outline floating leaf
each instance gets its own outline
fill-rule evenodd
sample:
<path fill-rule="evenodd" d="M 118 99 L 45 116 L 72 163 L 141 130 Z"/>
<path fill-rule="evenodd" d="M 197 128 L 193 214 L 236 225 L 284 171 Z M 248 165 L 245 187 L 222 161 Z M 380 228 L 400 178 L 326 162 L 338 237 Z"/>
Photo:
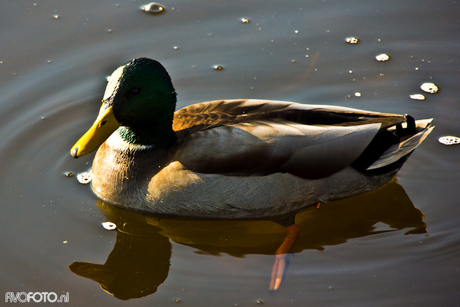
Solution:
<path fill-rule="evenodd" d="M 84 172 L 77 175 L 77 179 L 79 183 L 83 184 L 87 184 L 91 182 L 91 173 L 89 170 L 88 172 Z"/>
<path fill-rule="evenodd" d="M 117 227 L 115 223 L 107 221 L 105 222 L 103 222 L 102 225 L 106 230 L 113 230 L 117 228 L 115 227 Z"/>
<path fill-rule="evenodd" d="M 414 94 L 409 96 L 411 97 L 409 98 L 416 100 L 424 100 L 426 99 L 424 95 L 420 94 Z"/>
<path fill-rule="evenodd" d="M 423 83 L 420 88 L 424 91 L 430 93 L 434 94 L 434 93 L 438 92 L 439 89 L 437 85 L 433 83 L 429 82 L 425 82 L 427 83 Z"/>
<path fill-rule="evenodd" d="M 379 61 L 388 61 L 390 58 L 391 57 L 387 54 L 380 54 L 376 56 L 376 60 Z"/>
<path fill-rule="evenodd" d="M 440 137 L 438 140 L 441 144 L 448 145 L 453 145 L 460 144 L 460 139 L 459 137 L 451 136 L 442 136 L 444 137 Z"/>
<path fill-rule="evenodd" d="M 355 44 L 359 43 L 359 39 L 355 37 L 347 37 L 346 40 L 347 43 L 351 44 Z"/>
<path fill-rule="evenodd" d="M 158 3 L 152 2 L 141 6 L 141 10 L 145 11 L 146 12 L 154 14 L 158 14 L 164 12 L 165 10 L 164 6 Z"/>

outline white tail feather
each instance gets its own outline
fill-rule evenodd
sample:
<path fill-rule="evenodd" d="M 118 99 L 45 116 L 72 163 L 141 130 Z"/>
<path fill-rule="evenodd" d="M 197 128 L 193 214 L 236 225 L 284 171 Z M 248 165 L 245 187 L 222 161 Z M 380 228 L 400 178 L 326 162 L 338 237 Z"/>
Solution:
<path fill-rule="evenodd" d="M 393 145 L 383 153 L 381 157 L 366 169 L 371 170 L 383 167 L 391 164 L 397 161 L 411 152 L 419 146 L 423 141 L 430 133 L 434 127 L 429 127 L 432 119 L 428 119 L 424 120 L 416 120 L 416 128 L 423 129 L 409 138 L 397 144 Z M 390 131 L 393 127 L 389 129 Z"/>

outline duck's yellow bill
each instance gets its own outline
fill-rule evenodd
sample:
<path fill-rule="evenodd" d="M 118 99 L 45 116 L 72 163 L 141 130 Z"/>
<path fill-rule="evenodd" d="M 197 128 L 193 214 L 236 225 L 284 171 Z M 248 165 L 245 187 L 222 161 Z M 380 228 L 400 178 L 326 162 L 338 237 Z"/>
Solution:
<path fill-rule="evenodd" d="M 70 152 L 73 157 L 76 158 L 89 154 L 97 149 L 117 128 L 121 125 L 116 119 L 113 113 L 112 106 L 106 108 L 101 107 L 99 114 L 96 120 L 92 126 L 78 141 L 71 149 Z"/>

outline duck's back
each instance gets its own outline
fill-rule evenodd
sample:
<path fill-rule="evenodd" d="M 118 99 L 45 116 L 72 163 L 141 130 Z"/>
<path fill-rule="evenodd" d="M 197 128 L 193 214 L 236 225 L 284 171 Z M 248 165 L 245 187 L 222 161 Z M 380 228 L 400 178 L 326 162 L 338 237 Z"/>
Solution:
<path fill-rule="evenodd" d="M 397 146 L 403 138 L 420 132 L 426 127 L 408 127 L 397 134 L 396 128 L 406 121 L 406 117 L 401 115 L 371 112 L 348 108 L 319 105 L 307 105 L 287 102 L 256 100 L 221 100 L 197 104 L 181 109 L 175 113 L 173 127 L 179 139 L 176 157 L 187 169 L 201 173 L 225 174 L 234 176 L 263 175 L 279 172 L 286 172 L 306 179 L 317 179 L 327 177 L 351 165 L 355 166 L 356 170 L 364 171 L 375 162 L 391 147 Z M 427 121 L 424 126 L 430 126 Z"/>

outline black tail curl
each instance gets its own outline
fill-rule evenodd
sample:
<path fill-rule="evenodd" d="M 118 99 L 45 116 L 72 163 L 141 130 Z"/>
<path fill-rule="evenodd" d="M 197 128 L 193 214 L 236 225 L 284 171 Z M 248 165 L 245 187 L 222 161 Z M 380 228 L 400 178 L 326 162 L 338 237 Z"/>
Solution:
<path fill-rule="evenodd" d="M 377 134 L 363 152 L 351 165 L 352 167 L 361 172 L 366 172 L 367 168 L 380 158 L 383 153 L 387 150 L 393 145 L 399 143 L 404 139 L 409 137 L 417 133 L 416 125 L 415 120 L 412 116 L 405 114 L 404 116 L 406 124 L 405 128 L 400 124 L 396 124 L 396 130 L 392 132 L 387 130 L 381 131 Z"/>
<path fill-rule="evenodd" d="M 416 133 L 416 128 L 415 119 L 411 116 L 407 114 L 405 114 L 404 117 L 406 121 L 407 125 L 406 129 L 402 127 L 402 124 L 397 124 L 396 127 L 396 135 L 400 137 L 402 137 L 408 135 L 412 135 Z"/>

